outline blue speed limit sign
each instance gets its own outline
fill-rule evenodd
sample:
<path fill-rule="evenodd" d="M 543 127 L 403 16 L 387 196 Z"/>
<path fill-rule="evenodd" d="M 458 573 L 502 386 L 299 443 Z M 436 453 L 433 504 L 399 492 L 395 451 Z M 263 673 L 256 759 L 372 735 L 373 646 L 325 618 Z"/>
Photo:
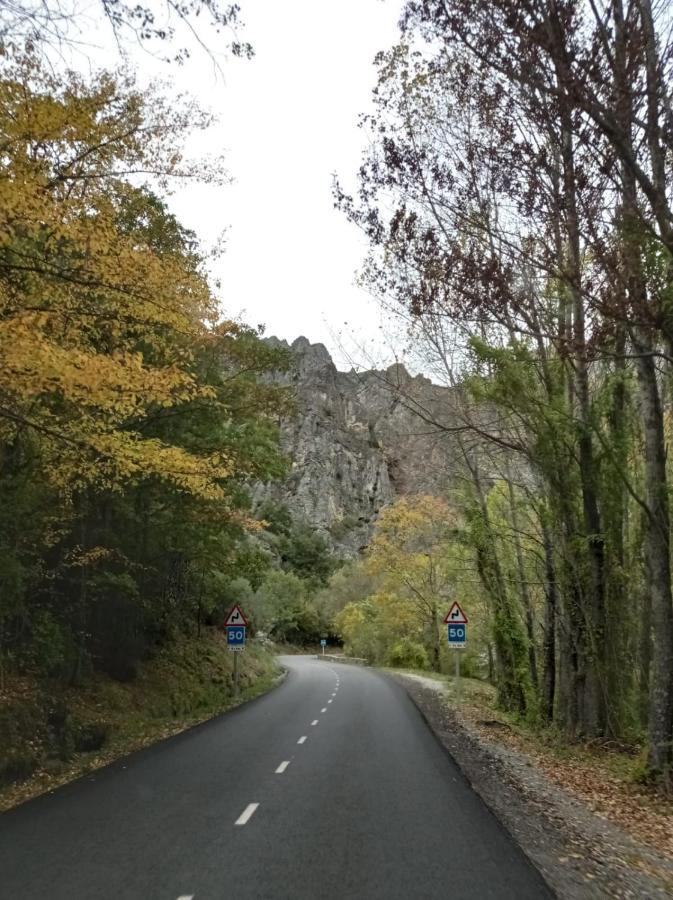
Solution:
<path fill-rule="evenodd" d="M 227 633 L 227 644 L 229 649 L 244 649 L 246 638 L 246 628 L 243 626 L 230 626 L 232 625 L 226 627 Z"/>
<path fill-rule="evenodd" d="M 448 634 L 447 633 L 449 647 L 464 647 L 466 643 L 466 624 L 455 624 L 453 625 L 449 624 L 447 628 Z"/>

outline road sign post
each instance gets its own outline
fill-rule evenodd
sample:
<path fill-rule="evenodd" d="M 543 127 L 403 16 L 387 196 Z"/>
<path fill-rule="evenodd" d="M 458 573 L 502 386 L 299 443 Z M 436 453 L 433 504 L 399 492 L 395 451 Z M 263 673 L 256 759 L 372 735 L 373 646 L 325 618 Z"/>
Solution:
<path fill-rule="evenodd" d="M 456 651 L 455 654 L 455 686 L 456 702 L 460 705 L 461 695 L 460 670 L 460 653 Z"/>
<path fill-rule="evenodd" d="M 230 612 L 225 622 L 227 638 L 227 646 L 229 651 L 244 651 L 245 649 L 248 622 L 240 606 L 237 603 Z M 236 652 L 233 661 L 233 690 L 234 698 L 238 700 L 239 694 L 239 673 L 238 652 Z"/>
<path fill-rule="evenodd" d="M 325 649 L 327 642 L 327 641 L 324 637 L 320 642 L 322 650 L 322 654 L 324 657 L 325 653 Z"/>
<path fill-rule="evenodd" d="M 455 650 L 455 692 L 457 704 L 461 702 L 460 661 L 460 651 L 466 647 L 467 637 L 467 628 L 468 620 L 459 604 L 454 601 L 443 622 L 447 625 L 447 634 L 448 646 Z"/>

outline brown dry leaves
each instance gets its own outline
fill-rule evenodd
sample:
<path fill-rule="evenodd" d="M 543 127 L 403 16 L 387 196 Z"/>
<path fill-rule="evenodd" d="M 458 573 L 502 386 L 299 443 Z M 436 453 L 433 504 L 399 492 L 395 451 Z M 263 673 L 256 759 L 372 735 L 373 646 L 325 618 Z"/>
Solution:
<path fill-rule="evenodd" d="M 576 755 L 561 757 L 551 746 L 546 746 L 530 732 L 504 722 L 502 728 L 483 725 L 483 719 L 494 719 L 493 710 L 473 705 L 463 705 L 460 712 L 484 738 L 526 754 L 549 779 L 586 804 L 595 814 L 620 827 L 637 840 L 673 859 L 673 804 L 645 787 L 632 783 L 614 771 L 615 752 L 578 746 Z"/>

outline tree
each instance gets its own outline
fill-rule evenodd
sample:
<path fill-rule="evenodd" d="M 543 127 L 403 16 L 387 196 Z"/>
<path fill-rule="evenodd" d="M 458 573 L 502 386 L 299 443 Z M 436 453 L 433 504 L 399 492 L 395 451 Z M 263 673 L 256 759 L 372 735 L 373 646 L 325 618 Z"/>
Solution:
<path fill-rule="evenodd" d="M 326 584 L 330 576 L 338 564 L 331 553 L 325 538 L 309 526 L 300 523 L 292 526 L 287 534 L 283 535 L 278 542 L 277 549 L 282 567 L 310 583 L 314 589 Z"/>
<path fill-rule="evenodd" d="M 83 11 L 76 3 L 36 2 L 32 0 L 4 1 L 0 5 L 0 37 L 6 50 L 32 44 L 40 44 L 60 53 L 69 48 L 82 51 L 92 26 L 108 32 L 122 54 L 135 45 L 167 61 L 182 63 L 190 56 L 190 44 L 208 52 L 217 66 L 216 58 L 205 43 L 207 39 L 199 27 L 203 23 L 218 35 L 225 33 L 231 36 L 226 48 L 234 56 L 252 57 L 252 46 L 240 38 L 238 32 L 241 22 L 240 5 L 213 0 L 191 0 L 181 3 L 170 0 L 149 0 L 145 5 L 133 4 L 120 0 L 101 0 L 97 9 Z M 92 11 L 99 21 L 91 22 Z"/>
<path fill-rule="evenodd" d="M 422 624 L 422 630 L 433 667 L 438 670 L 440 665 L 439 613 L 441 604 L 449 594 L 449 549 L 455 518 L 444 500 L 428 495 L 416 495 L 402 498 L 382 511 L 376 523 L 373 537 L 367 549 L 367 572 L 381 579 L 382 591 L 404 600 L 409 615 Z"/>
<path fill-rule="evenodd" d="M 412 606 L 401 596 L 380 591 L 362 599 L 348 603 L 335 618 L 334 624 L 345 645 L 346 651 L 353 656 L 366 659 L 374 663 L 394 666 L 427 669 L 430 665 L 423 625 Z"/>
<path fill-rule="evenodd" d="M 302 644 L 315 643 L 320 637 L 322 626 L 317 611 L 307 595 L 305 582 L 294 574 L 277 570 L 270 572 L 255 594 L 255 614 L 262 627 L 278 640 L 293 644 Z"/>
<path fill-rule="evenodd" d="M 142 433 L 138 427 L 151 412 L 212 400 L 212 391 L 199 383 L 194 371 L 194 343 L 220 340 L 238 329 L 233 323 L 223 323 L 208 334 L 205 323 L 216 321 L 216 305 L 195 255 L 159 247 L 141 215 L 130 222 L 127 202 L 143 208 L 143 192 L 124 178 L 132 172 L 150 172 L 167 177 L 180 174 L 179 152 L 172 136 L 180 140 L 190 118 L 197 127 L 207 121 L 192 112 L 171 110 L 158 98 L 151 98 L 105 75 L 90 89 L 74 77 L 62 86 L 28 60 L 8 73 L 0 84 L 5 153 L 0 188 L 3 210 L 0 225 L 0 438 L 7 445 L 26 429 L 40 436 L 46 470 L 55 485 L 83 488 L 94 483 L 109 489 L 149 471 L 185 489 L 213 497 L 222 496 L 218 483 L 232 472 L 224 456 L 196 456 Z"/>

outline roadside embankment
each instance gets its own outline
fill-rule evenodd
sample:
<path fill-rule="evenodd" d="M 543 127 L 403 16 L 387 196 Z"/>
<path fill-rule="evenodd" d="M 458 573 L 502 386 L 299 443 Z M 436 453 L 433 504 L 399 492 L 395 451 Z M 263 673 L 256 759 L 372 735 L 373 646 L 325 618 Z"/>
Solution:
<path fill-rule="evenodd" d="M 638 760 L 623 750 L 577 745 L 570 746 L 555 735 L 526 726 L 496 709 L 494 691 L 488 684 L 472 679 L 461 679 L 459 693 L 454 678 L 387 670 L 402 682 L 437 737 L 460 766 L 463 773 L 538 868 L 561 900 L 598 900 L 606 897 L 639 899 L 673 897 L 673 805 L 636 782 Z"/>
<path fill-rule="evenodd" d="M 198 638 L 182 637 L 163 647 L 154 658 L 141 664 L 138 677 L 123 684 L 98 674 L 79 687 L 65 687 L 57 682 L 36 680 L 29 677 L 9 677 L 0 693 L 0 810 L 7 809 L 34 796 L 43 793 L 127 754 L 206 720 L 273 687 L 282 674 L 273 652 L 252 640 L 239 656 L 239 698 L 233 696 L 233 654 L 227 651 L 225 637 L 219 632 L 209 629 Z"/>

